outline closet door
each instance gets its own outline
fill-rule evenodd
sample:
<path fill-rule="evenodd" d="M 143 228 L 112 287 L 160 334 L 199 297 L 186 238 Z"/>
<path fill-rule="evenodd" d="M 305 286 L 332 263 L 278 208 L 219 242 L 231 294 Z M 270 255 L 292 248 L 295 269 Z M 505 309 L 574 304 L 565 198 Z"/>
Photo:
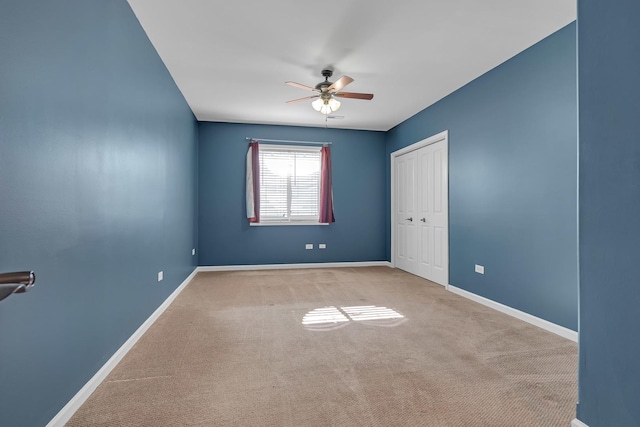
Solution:
<path fill-rule="evenodd" d="M 418 231 L 418 275 L 427 279 L 445 286 L 448 284 L 448 174 L 447 167 L 448 163 L 446 142 L 441 141 L 419 149 L 417 153 L 417 170 L 418 182 L 417 189 L 418 197 L 417 201 L 418 205 L 417 225 Z"/>
<path fill-rule="evenodd" d="M 417 182 L 418 178 L 417 165 L 417 152 L 413 151 L 403 155 L 396 157 L 394 167 L 396 176 L 394 177 L 395 185 L 394 191 L 396 196 L 395 206 L 396 236 L 395 253 L 396 266 L 401 269 L 414 274 L 419 274 L 418 269 L 418 258 L 417 211 L 418 206 L 417 199 Z"/>
<path fill-rule="evenodd" d="M 448 271 L 449 266 L 448 253 L 448 138 L 444 137 L 428 145 L 423 145 L 413 151 L 394 157 L 394 174 L 393 178 L 394 192 L 394 261 L 396 267 L 444 286 L 448 285 L 449 278 Z"/>

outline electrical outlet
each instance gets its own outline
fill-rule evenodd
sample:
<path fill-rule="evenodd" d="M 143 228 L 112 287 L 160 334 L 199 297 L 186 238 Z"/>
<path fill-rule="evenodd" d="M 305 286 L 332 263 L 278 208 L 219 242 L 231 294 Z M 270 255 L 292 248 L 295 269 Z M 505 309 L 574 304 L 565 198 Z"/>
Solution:
<path fill-rule="evenodd" d="M 476 264 L 475 265 L 475 272 L 480 274 L 484 274 L 484 266 Z"/>
<path fill-rule="evenodd" d="M 306 244 L 305 247 L 305 249 L 309 250 L 313 249 L 313 244 Z"/>
<path fill-rule="evenodd" d="M 192 256 L 196 254 L 196 249 L 195 248 L 191 250 L 193 251 L 191 252 Z"/>
<path fill-rule="evenodd" d="M 322 243 L 318 245 L 318 248 L 321 249 L 326 249 L 326 244 Z"/>
<path fill-rule="evenodd" d="M 159 271 L 161 272 L 158 272 L 157 277 L 158 282 L 162 281 L 163 279 L 163 271 Z"/>

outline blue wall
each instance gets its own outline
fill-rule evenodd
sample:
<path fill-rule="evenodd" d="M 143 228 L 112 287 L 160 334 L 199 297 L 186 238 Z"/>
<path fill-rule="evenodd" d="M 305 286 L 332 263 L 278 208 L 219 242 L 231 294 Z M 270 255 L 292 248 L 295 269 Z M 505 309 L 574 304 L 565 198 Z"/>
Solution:
<path fill-rule="evenodd" d="M 0 424 L 13 427 L 45 425 L 187 276 L 197 263 L 190 253 L 196 241 L 196 218 L 197 122 L 125 0 L 69 0 L 52 2 L 25 0 L 0 3 L 0 271 L 36 270 L 37 286 L 28 293 L 9 297 L 0 303 Z M 158 284 L 155 274 L 164 269 L 165 280 Z"/>
<path fill-rule="evenodd" d="M 385 185 L 385 156 L 384 133 L 379 132 L 281 126 L 216 123 L 199 123 L 199 265 L 214 265 L 370 261 L 385 259 L 385 233 L 386 209 L 384 189 Z M 313 141 L 331 141 L 335 223 L 328 226 L 275 226 L 249 227 L 246 217 L 245 196 L 245 162 L 248 143 L 244 137 Z M 305 250 L 304 243 L 314 243 L 315 250 Z M 327 249 L 317 250 L 317 243 L 327 243 Z"/>
<path fill-rule="evenodd" d="M 442 131 L 449 130 L 450 263 L 450 284 L 577 331 L 577 186 L 576 36 L 574 22 L 389 131 L 387 135 L 387 154 Z M 474 273 L 475 263 L 485 265 L 485 276 Z"/>
<path fill-rule="evenodd" d="M 579 179 L 580 217 L 580 349 L 578 418 L 591 427 L 626 426 L 640 426 L 640 364 L 638 360 L 640 350 L 637 329 L 640 324 L 640 291 L 638 271 L 640 264 L 640 142 L 640 84 L 638 79 L 640 66 L 640 4 L 635 0 L 619 0 L 612 2 L 578 1 L 580 175 Z"/>

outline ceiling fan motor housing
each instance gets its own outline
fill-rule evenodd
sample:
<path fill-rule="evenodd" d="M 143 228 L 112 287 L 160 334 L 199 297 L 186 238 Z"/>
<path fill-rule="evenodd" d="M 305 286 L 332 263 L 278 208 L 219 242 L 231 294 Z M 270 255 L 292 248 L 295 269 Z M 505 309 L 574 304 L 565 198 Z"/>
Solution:
<path fill-rule="evenodd" d="M 327 88 L 333 84 L 332 82 L 328 81 L 318 83 L 315 87 L 315 89 L 320 91 L 322 92 L 326 92 Z"/>

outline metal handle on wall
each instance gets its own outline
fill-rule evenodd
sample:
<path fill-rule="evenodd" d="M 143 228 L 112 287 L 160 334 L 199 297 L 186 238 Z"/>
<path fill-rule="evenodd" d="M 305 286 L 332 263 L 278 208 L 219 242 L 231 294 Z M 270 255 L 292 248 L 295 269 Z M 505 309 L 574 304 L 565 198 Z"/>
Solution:
<path fill-rule="evenodd" d="M 24 271 L 20 272 L 0 273 L 0 300 L 4 299 L 10 295 L 16 293 L 23 293 L 31 289 L 35 283 L 35 273 L 32 271 Z"/>

